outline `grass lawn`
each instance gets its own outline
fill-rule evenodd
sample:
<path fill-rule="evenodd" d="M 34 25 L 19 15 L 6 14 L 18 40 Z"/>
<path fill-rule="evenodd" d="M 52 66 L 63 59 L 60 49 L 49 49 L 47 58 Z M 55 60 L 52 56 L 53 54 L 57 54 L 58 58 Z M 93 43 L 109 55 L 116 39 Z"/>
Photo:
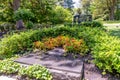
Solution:
<path fill-rule="evenodd" d="M 114 24 L 115 23 L 120 23 L 120 21 L 102 21 L 102 23 Z"/>
<path fill-rule="evenodd" d="M 116 23 L 112 24 L 106 23 L 108 24 L 103 24 L 107 27 L 106 28 L 110 33 L 110 35 L 119 37 L 120 39 L 120 23 Z"/>

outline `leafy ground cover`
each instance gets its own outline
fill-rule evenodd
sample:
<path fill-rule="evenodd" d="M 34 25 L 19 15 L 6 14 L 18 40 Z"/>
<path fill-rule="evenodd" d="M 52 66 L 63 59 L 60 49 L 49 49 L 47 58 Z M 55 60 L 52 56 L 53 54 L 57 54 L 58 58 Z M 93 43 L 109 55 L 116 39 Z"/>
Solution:
<path fill-rule="evenodd" d="M 20 52 L 18 51 L 26 50 L 24 51 L 33 49 L 33 42 L 40 41 L 42 41 L 43 38 L 50 37 L 55 38 L 60 35 L 66 36 L 77 39 L 83 39 L 88 47 L 89 48 L 89 52 L 91 52 L 93 57 L 94 57 L 94 62 L 98 67 L 104 71 L 108 71 L 112 73 L 117 72 L 115 73 L 120 73 L 120 61 L 119 57 L 120 53 L 120 39 L 118 37 L 112 36 L 107 32 L 106 31 L 104 28 L 98 27 L 90 28 L 92 27 L 79 26 L 69 27 L 59 26 L 61 27 L 50 28 L 38 30 L 32 30 L 25 32 L 20 32 L 22 33 L 12 35 L 2 39 L 0 43 L 0 55 L 2 56 L 7 55 L 7 57 L 9 57 L 14 54 Z"/>
<path fill-rule="evenodd" d="M 7 59 L 7 60 L 0 61 L 0 74 L 8 74 L 6 75 L 10 74 L 14 74 L 20 76 L 20 77 L 24 77 L 24 80 L 27 76 L 29 79 L 30 80 L 30 79 L 43 80 L 52 80 L 52 75 L 51 74 L 46 68 L 39 65 L 34 65 L 27 67 L 22 66 L 19 64 L 15 62 L 11 59 Z"/>

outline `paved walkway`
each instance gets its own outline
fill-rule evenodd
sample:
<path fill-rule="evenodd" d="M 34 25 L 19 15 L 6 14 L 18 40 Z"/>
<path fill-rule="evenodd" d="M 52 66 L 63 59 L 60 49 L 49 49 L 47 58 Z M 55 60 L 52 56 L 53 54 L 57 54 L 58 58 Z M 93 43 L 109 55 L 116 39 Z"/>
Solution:
<path fill-rule="evenodd" d="M 16 79 L 10 78 L 6 76 L 0 76 L 0 80 L 18 80 Z"/>

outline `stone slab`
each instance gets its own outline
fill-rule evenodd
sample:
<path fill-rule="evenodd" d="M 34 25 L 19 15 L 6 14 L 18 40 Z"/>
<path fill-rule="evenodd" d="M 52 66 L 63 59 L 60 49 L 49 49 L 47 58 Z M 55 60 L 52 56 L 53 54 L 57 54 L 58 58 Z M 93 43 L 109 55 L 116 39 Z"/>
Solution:
<path fill-rule="evenodd" d="M 33 54 L 29 54 L 20 58 L 19 58 L 16 60 L 15 61 L 19 63 L 28 65 L 39 64 L 46 67 L 50 70 L 50 73 L 51 71 L 54 77 L 54 80 L 81 80 L 79 79 L 82 77 L 83 67 L 83 62 L 79 59 L 70 59 L 63 56 L 62 57 L 63 51 L 61 50 L 59 51 L 57 49 L 57 52 L 59 52 L 61 51 L 61 53 L 56 53 L 56 51 L 54 50 L 46 52 L 49 54 L 44 54 L 40 55 L 32 53 Z M 59 77 L 60 79 L 55 79 L 55 77 Z M 60 78 L 65 78 L 63 79 Z M 61 76 L 63 77 L 60 77 Z"/>

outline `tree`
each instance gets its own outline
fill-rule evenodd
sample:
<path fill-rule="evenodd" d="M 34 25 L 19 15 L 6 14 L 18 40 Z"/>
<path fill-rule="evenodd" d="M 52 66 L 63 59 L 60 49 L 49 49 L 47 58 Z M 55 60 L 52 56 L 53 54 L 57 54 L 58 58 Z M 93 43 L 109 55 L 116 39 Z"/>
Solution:
<path fill-rule="evenodd" d="M 108 15 L 109 19 L 110 20 L 114 20 L 115 10 L 117 8 L 115 8 L 117 4 L 117 0 L 93 0 L 92 3 L 92 4 L 91 8 L 94 15 L 100 15 L 101 13 L 101 16 L 106 15 Z M 103 6 L 103 4 L 104 4 L 104 5 Z"/>
<path fill-rule="evenodd" d="M 117 4 L 117 0 L 106 0 L 107 8 L 109 12 L 109 20 L 114 20 L 114 18 L 115 8 Z"/>
<path fill-rule="evenodd" d="M 4 0 L 6 1 L 2 0 L 0 2 L 3 6 L 2 5 L 3 9 L 4 10 L 4 8 L 6 12 L 7 10 L 7 14 L 9 12 L 9 14 L 14 14 L 14 12 L 18 10 L 20 6 L 21 0 Z M 23 22 L 22 20 L 18 20 L 17 22 L 16 20 L 16 26 L 19 30 L 20 29 L 24 27 Z M 9 18 L 13 19 L 13 16 L 6 14 L 7 15 L 12 17 Z M 12 20 L 11 19 L 11 21 L 12 21 Z M 4 11 L 3 11 L 3 12 L 4 12 Z"/>
<path fill-rule="evenodd" d="M 58 0 L 61 6 L 63 6 L 63 7 L 68 9 L 71 10 L 72 10 L 73 7 L 74 9 L 74 5 L 72 4 L 74 4 L 73 0 Z"/>
<path fill-rule="evenodd" d="M 90 8 L 91 0 L 82 0 L 82 8 L 84 12 L 84 13 L 89 14 L 90 12 Z"/>
<path fill-rule="evenodd" d="M 32 17 L 32 21 L 37 23 L 40 22 L 45 22 L 49 21 L 51 14 L 52 16 L 52 12 L 54 8 L 54 7 L 56 4 L 56 0 L 0 0 L 0 4 L 3 4 L 1 5 L 0 5 L 0 9 L 4 10 L 2 11 L 1 11 L 3 15 L 0 16 L 1 18 L 3 17 L 3 19 L 7 19 L 7 20 L 4 21 L 7 21 L 13 20 L 14 21 L 10 21 L 13 22 L 15 21 L 14 19 L 14 15 L 13 15 L 19 8 L 22 9 L 28 9 L 35 15 L 33 19 Z M 22 20 L 18 20 L 20 21 L 16 21 L 16 24 L 18 27 L 18 29 L 21 25 L 23 28 L 23 24 Z M 7 11 L 6 12 L 6 13 L 3 12 Z M 8 16 L 9 18 L 9 20 L 8 20 Z M 8 13 L 9 11 L 9 15 Z M 5 18 L 4 16 L 5 15 Z M 19 24 L 20 23 L 22 24 Z"/>

